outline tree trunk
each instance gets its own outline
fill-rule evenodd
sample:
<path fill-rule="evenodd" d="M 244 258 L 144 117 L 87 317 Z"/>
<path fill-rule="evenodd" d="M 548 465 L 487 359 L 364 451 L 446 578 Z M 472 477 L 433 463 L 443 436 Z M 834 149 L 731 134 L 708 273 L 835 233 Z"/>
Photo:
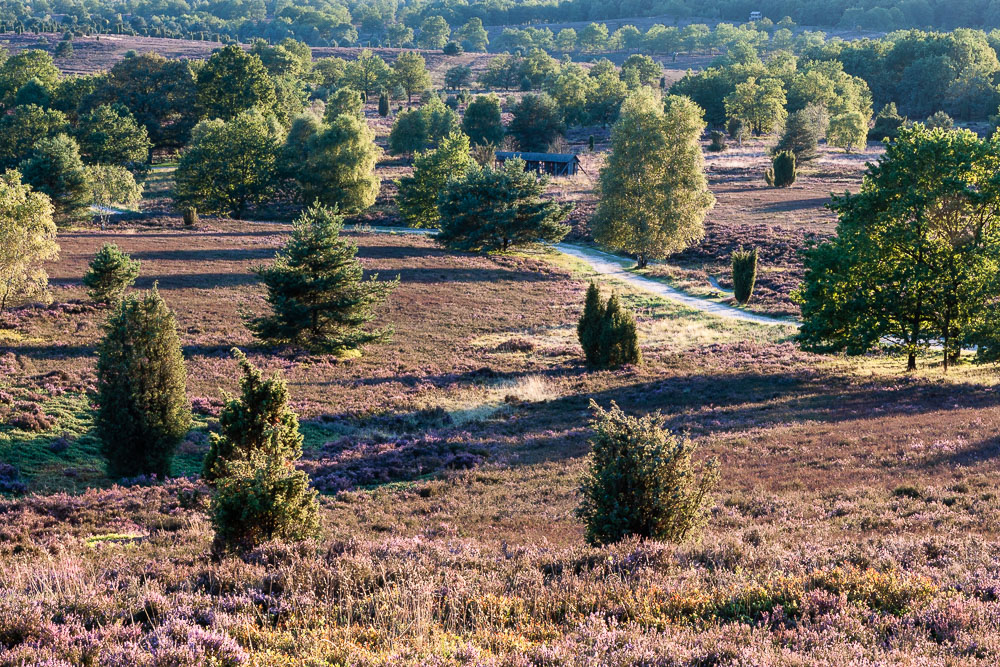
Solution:
<path fill-rule="evenodd" d="M 640 252 L 637 256 L 637 268 L 641 269 L 646 267 L 648 263 L 648 259 L 646 255 Z"/>
<path fill-rule="evenodd" d="M 907 367 L 907 372 L 915 371 L 917 367 L 916 366 L 915 353 L 911 352 L 908 354 Z"/>

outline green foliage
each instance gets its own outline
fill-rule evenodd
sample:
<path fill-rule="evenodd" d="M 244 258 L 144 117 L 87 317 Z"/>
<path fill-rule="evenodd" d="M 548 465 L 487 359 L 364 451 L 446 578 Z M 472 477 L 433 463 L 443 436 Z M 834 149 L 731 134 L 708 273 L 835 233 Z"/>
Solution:
<path fill-rule="evenodd" d="M 599 175 L 600 200 L 591 226 L 594 238 L 603 245 L 634 254 L 640 266 L 645 266 L 650 258 L 662 258 L 679 251 L 704 235 L 703 220 L 715 201 L 708 189 L 699 139 L 704 127 L 700 109 L 686 98 L 671 96 L 667 101 L 667 111 L 652 90 L 644 88 L 631 95 L 626 101 L 611 133 L 611 153 Z"/>
<path fill-rule="evenodd" d="M 885 105 L 875 118 L 873 128 L 869 131 L 868 136 L 869 140 L 880 141 L 887 139 L 892 140 L 898 137 L 899 130 L 907 123 L 907 119 L 899 115 L 897 108 L 895 103 L 890 103 Z"/>
<path fill-rule="evenodd" d="M 612 294 L 605 305 L 603 311 L 603 316 L 598 342 L 596 365 L 613 368 L 631 364 L 640 364 L 642 360 L 638 339 L 637 328 L 633 313 L 625 308 L 616 294 Z"/>
<path fill-rule="evenodd" d="M 43 139 L 37 143 L 31 154 L 19 165 L 24 182 L 48 196 L 52 201 L 58 220 L 68 222 L 86 217 L 92 200 L 87 174 L 81 159 L 76 141 L 63 133 L 54 137 Z"/>
<path fill-rule="evenodd" d="M 239 219 L 253 206 L 257 206 L 267 201 L 273 193 L 278 165 L 278 156 L 282 132 L 276 120 L 255 109 L 241 114 L 226 122 L 220 119 L 202 121 L 193 130 L 191 143 L 182 155 L 175 173 L 174 199 L 183 207 L 194 207 L 209 213 L 229 214 Z"/>
<path fill-rule="evenodd" d="M 140 274 L 140 261 L 134 260 L 126 253 L 120 250 L 116 244 L 105 243 L 90 263 L 88 272 L 83 276 L 83 285 L 88 289 L 88 293 L 93 300 L 102 303 L 115 303 L 123 298 L 127 289 L 133 284 Z"/>
<path fill-rule="evenodd" d="M 796 160 L 794 153 L 790 151 L 781 151 L 774 155 L 772 159 L 772 166 L 765 171 L 764 179 L 770 187 L 787 187 L 791 185 L 795 182 L 797 173 Z"/>
<path fill-rule="evenodd" d="M 1000 188 L 994 175 L 1000 171 L 1000 143 L 983 140 L 967 130 L 930 130 L 919 124 L 901 129 L 897 140 L 887 143 L 886 151 L 877 164 L 869 164 L 859 194 L 835 197 L 830 207 L 839 215 L 836 237 L 806 252 L 804 281 L 798 294 L 804 322 L 798 338 L 805 349 L 862 354 L 877 348 L 897 349 L 907 354 L 909 369 L 916 368 L 916 354 L 934 344 L 943 345 L 945 367 L 965 347 L 978 346 L 980 356 L 988 359 L 996 348 L 994 298 L 1000 278 L 1000 218 Z"/>
<path fill-rule="evenodd" d="M 502 142 L 504 135 L 504 129 L 501 118 L 501 106 L 499 98 L 494 94 L 476 96 L 467 106 L 462 122 L 462 129 L 473 145 L 498 145 Z"/>
<path fill-rule="evenodd" d="M 713 130 L 710 135 L 711 137 L 711 141 L 708 150 L 714 152 L 720 152 L 726 150 L 727 147 L 725 139 L 725 133 L 717 130 Z"/>
<path fill-rule="evenodd" d="M 365 48 L 354 61 L 347 63 L 341 83 L 366 94 L 371 93 L 376 90 L 388 87 L 390 83 L 392 74 L 391 70 L 382 58 Z"/>
<path fill-rule="evenodd" d="M 724 100 L 726 116 L 738 119 L 755 135 L 768 134 L 782 125 L 786 116 L 786 97 L 782 82 L 775 78 L 765 78 L 759 79 L 751 77 L 744 82 L 737 84 L 734 89 Z"/>
<path fill-rule="evenodd" d="M 637 418 L 627 415 L 612 401 L 610 410 L 604 410 L 591 400 L 591 407 L 595 414 L 592 424 L 591 452 L 588 468 L 581 485 L 582 501 L 577 514 L 586 522 L 586 540 L 596 545 L 613 543 L 632 536 L 680 543 L 690 537 L 703 523 L 710 490 L 718 480 L 718 463 L 713 460 L 705 466 L 699 479 L 691 460 L 697 445 L 688 439 L 671 434 L 662 427 L 662 418 L 655 414 Z"/>
<path fill-rule="evenodd" d="M 731 254 L 732 279 L 735 297 L 738 303 L 743 304 L 748 303 L 752 295 L 757 275 L 758 251 L 756 247 L 746 250 L 742 246 Z"/>
<path fill-rule="evenodd" d="M 367 343 L 385 341 L 392 329 L 370 329 L 365 327 L 376 318 L 375 309 L 386 300 L 399 281 L 377 281 L 377 274 L 363 281 L 363 269 L 356 258 L 357 246 L 339 237 L 344 220 L 331 209 L 317 203 L 311 206 L 296 220 L 291 237 L 271 266 L 258 268 L 257 274 L 265 285 L 272 314 L 251 320 L 249 327 L 258 338 L 272 345 L 296 345 L 316 353 L 349 354 Z"/>
<path fill-rule="evenodd" d="M 4 139 L 0 144 L 0 169 L 13 168 L 30 154 L 41 140 L 53 137 L 68 130 L 68 125 L 65 115 L 59 111 L 46 109 L 36 105 L 17 106 L 11 113 L 0 116 L 0 134 Z"/>
<path fill-rule="evenodd" d="M 557 242 L 562 240 L 571 228 L 563 222 L 573 207 L 542 198 L 547 180 L 524 171 L 524 162 L 520 160 L 508 160 L 502 167 L 495 169 L 489 166 L 479 169 L 469 169 L 464 176 L 451 179 L 439 197 L 440 232 L 436 238 L 441 244 L 455 249 L 474 252 L 505 251 L 514 246 L 538 242 Z"/>
<path fill-rule="evenodd" d="M 193 207 L 185 207 L 182 212 L 183 221 L 185 226 L 192 226 L 198 223 L 199 219 L 198 215 L 197 208 Z"/>
<path fill-rule="evenodd" d="M 204 460 L 202 477 L 211 484 L 225 474 L 227 466 L 235 461 L 252 459 L 256 454 L 279 458 L 288 461 L 295 461 L 301 457 L 303 438 L 299 431 L 298 417 L 289 406 L 289 394 L 286 383 L 278 376 L 265 379 L 261 371 L 252 364 L 240 350 L 234 348 L 233 353 L 239 364 L 241 372 L 239 397 L 225 396 L 225 403 L 219 417 L 219 432 L 211 434 L 209 450 Z"/>
<path fill-rule="evenodd" d="M 606 306 L 601 296 L 600 291 L 595 283 L 591 282 L 586 293 L 584 309 L 577 326 L 578 339 L 584 352 L 585 357 L 590 364 L 597 365 L 600 359 L 600 336 L 604 320 Z"/>
<path fill-rule="evenodd" d="M 431 84 L 430 76 L 426 69 L 426 64 L 424 58 L 416 52 L 407 51 L 400 54 L 392 67 L 392 79 L 393 83 L 400 86 L 406 93 L 408 106 L 411 102 L 413 94 L 421 92 L 430 88 Z"/>
<path fill-rule="evenodd" d="M 954 121 L 948 114 L 943 111 L 938 111 L 928 117 L 924 124 L 929 129 L 933 129 L 938 128 L 947 130 L 954 128 Z"/>
<path fill-rule="evenodd" d="M 418 45 L 424 49 L 441 49 L 447 44 L 450 33 L 450 28 L 446 20 L 441 16 L 429 16 L 423 20 L 420 26 L 420 31 L 418 37 Z"/>
<path fill-rule="evenodd" d="M 56 227 L 53 221 L 53 208 L 47 196 L 32 189 L 21 182 L 20 174 L 15 171 L 8 171 L 0 175 L 0 314 L 9 305 L 44 294 L 48 279 L 43 263 L 58 257 L 59 247 L 56 241 Z"/>
<path fill-rule="evenodd" d="M 334 91 L 327 99 L 323 119 L 324 123 L 328 124 L 332 124 L 337 117 L 341 115 L 346 115 L 361 118 L 364 104 L 361 93 L 350 88 L 342 87 Z"/>
<path fill-rule="evenodd" d="M 827 138 L 828 142 L 832 145 L 842 148 L 847 152 L 854 150 L 865 150 L 868 131 L 868 119 L 862 112 L 853 110 L 835 115 L 831 118 Z"/>
<path fill-rule="evenodd" d="M 51 56 L 45 51 L 33 49 L 27 49 L 0 60 L 0 107 L 8 111 L 14 105 L 15 97 L 22 87 L 30 81 L 37 80 L 48 90 L 54 90 L 60 77 L 59 69 L 54 64 Z"/>
<path fill-rule="evenodd" d="M 134 208 L 138 206 L 142 197 L 142 188 L 136 181 L 132 173 L 123 166 L 117 165 L 95 164 L 86 168 L 88 186 L 90 191 L 90 201 L 98 209 L 97 213 L 102 219 L 106 217 L 111 207 Z"/>
<path fill-rule="evenodd" d="M 230 551 L 244 552 L 271 540 L 298 541 L 317 536 L 319 528 L 317 492 L 310 488 L 308 475 L 278 457 L 257 455 L 247 460 L 236 461 L 226 466 L 225 473 L 216 483 L 211 506 L 211 519 L 215 534 L 213 552 L 220 554 Z"/>
<path fill-rule="evenodd" d="M 621 74 L 623 79 L 627 77 L 629 73 L 634 71 L 640 85 L 655 87 L 663 72 L 663 67 L 647 55 L 637 54 L 633 54 L 626 59 L 621 68 Z"/>
<path fill-rule="evenodd" d="M 169 60 L 155 53 L 127 56 L 112 67 L 105 78 L 100 81 L 94 94 L 95 98 L 107 104 L 121 103 L 130 111 L 138 124 L 146 128 L 150 139 L 156 147 L 179 148 L 188 143 L 192 129 L 198 120 L 197 88 L 191 62 L 187 60 Z"/>
<path fill-rule="evenodd" d="M 397 181 L 399 188 L 397 202 L 403 218 L 411 227 L 436 227 L 440 219 L 438 208 L 438 197 L 447 185 L 450 178 L 461 178 L 474 164 L 471 156 L 469 139 L 462 133 L 456 132 L 443 139 L 437 149 L 418 154 L 414 161 L 413 174 Z"/>
<path fill-rule="evenodd" d="M 818 158 L 818 142 L 826 135 L 829 124 L 829 118 L 824 106 L 817 105 L 810 105 L 802 109 L 789 114 L 781 137 L 774 151 L 775 153 L 790 151 L 795 155 L 797 163 L 810 161 Z"/>
<path fill-rule="evenodd" d="M 96 428 L 108 466 L 108 474 L 113 477 L 130 477 L 144 474 L 169 475 L 176 446 L 187 432 L 192 419 L 185 391 L 186 373 L 174 317 L 155 289 L 140 296 L 129 296 L 120 302 L 105 324 L 105 334 L 100 344 L 97 369 L 98 409 Z"/>
<path fill-rule="evenodd" d="M 474 17 L 469 19 L 466 23 L 453 32 L 452 37 L 459 42 L 465 51 L 485 52 L 489 43 L 488 34 L 483 25 L 483 21 L 478 17 Z"/>
<path fill-rule="evenodd" d="M 508 129 L 511 136 L 517 141 L 519 148 L 523 151 L 545 152 L 551 143 L 565 131 L 561 113 L 555 101 L 545 93 L 540 95 L 525 95 L 513 110 L 513 116 Z"/>
<path fill-rule="evenodd" d="M 411 154 L 435 144 L 458 129 L 458 119 L 454 111 L 450 109 L 435 95 L 423 106 L 415 110 L 408 110 L 398 115 L 389 136 L 390 151 L 394 154 Z"/>
<path fill-rule="evenodd" d="M 365 210 L 374 204 L 379 191 L 380 183 L 375 173 L 375 165 L 381 153 L 374 141 L 374 133 L 363 119 L 356 116 L 340 115 L 329 125 L 311 137 L 307 142 L 305 160 L 300 160 L 301 168 L 297 175 L 302 197 L 306 201 L 318 201 L 346 213 L 356 213 Z"/>
<path fill-rule="evenodd" d="M 378 114 L 383 118 L 388 116 L 389 112 L 390 103 L 388 94 L 384 91 L 379 94 L 378 110 Z"/>
<path fill-rule="evenodd" d="M 127 108 L 120 106 L 101 105 L 89 113 L 81 116 L 73 134 L 79 144 L 82 157 L 87 164 L 107 164 L 124 166 L 135 172 L 144 170 L 145 164 L 151 155 L 152 145 L 145 127 L 138 125 Z"/>
<path fill-rule="evenodd" d="M 470 84 L 472 79 L 472 69 L 467 65 L 458 65 L 448 69 L 445 73 L 444 78 L 445 87 L 452 90 L 464 88 Z"/>
<path fill-rule="evenodd" d="M 203 116 L 209 119 L 230 120 L 247 111 L 255 108 L 265 112 L 273 111 L 277 102 L 274 84 L 259 56 L 244 51 L 238 45 L 229 45 L 214 53 L 197 72 L 197 102 Z"/>

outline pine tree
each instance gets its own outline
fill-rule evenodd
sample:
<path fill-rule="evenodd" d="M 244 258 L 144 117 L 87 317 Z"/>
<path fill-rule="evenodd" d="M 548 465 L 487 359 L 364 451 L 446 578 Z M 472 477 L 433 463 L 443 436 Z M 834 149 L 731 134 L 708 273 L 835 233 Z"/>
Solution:
<path fill-rule="evenodd" d="M 315 202 L 296 220 L 290 240 L 271 266 L 259 268 L 256 273 L 264 283 L 272 314 L 251 320 L 249 327 L 259 339 L 274 345 L 297 345 L 315 353 L 355 354 L 363 344 L 387 340 L 392 329 L 369 329 L 365 326 L 376 318 L 375 308 L 384 302 L 400 281 L 377 281 L 377 274 L 364 281 L 361 263 L 356 258 L 357 246 L 339 237 L 344 219 L 332 209 Z"/>
<path fill-rule="evenodd" d="M 604 320 L 606 306 L 601 296 L 600 291 L 595 283 L 591 282 L 586 293 L 584 309 L 577 326 L 578 339 L 584 352 L 587 362 L 595 365 L 600 362 L 600 335 Z"/>
<path fill-rule="evenodd" d="M 708 188 L 699 138 L 704 127 L 700 109 L 687 98 L 672 96 L 667 100 L 667 113 L 663 112 L 663 105 L 650 89 L 642 89 L 627 99 L 612 130 L 610 155 L 599 176 L 600 201 L 591 226 L 595 239 L 603 245 L 635 255 L 639 266 L 644 267 L 650 259 L 665 257 L 684 248 L 692 241 L 704 236 L 703 220 L 716 201 Z"/>
<path fill-rule="evenodd" d="M 468 137 L 459 132 L 455 132 L 443 140 L 438 148 L 418 154 L 414 161 L 414 168 L 412 176 L 402 178 L 397 182 L 399 189 L 397 200 L 401 214 L 408 224 L 415 227 L 435 227 L 440 219 L 437 205 L 439 196 L 451 178 L 462 178 L 473 165 Z"/>
<path fill-rule="evenodd" d="M 107 461 L 109 476 L 118 477 L 146 474 L 168 475 L 176 446 L 190 427 L 191 415 L 185 392 L 186 373 L 174 317 L 155 288 L 140 296 L 126 297 L 105 323 L 105 335 L 100 345 L 97 371 L 99 407 L 95 426 Z"/>
<path fill-rule="evenodd" d="M 32 154 L 19 165 L 23 181 L 34 189 L 49 196 L 52 201 L 58 221 L 71 221 L 84 217 L 91 202 L 91 195 L 86 172 L 82 162 L 76 142 L 64 133 L 51 138 L 44 139 L 37 143 Z"/>
<path fill-rule="evenodd" d="M 562 240 L 571 228 L 563 222 L 571 210 L 571 205 L 561 205 L 542 197 L 547 181 L 525 171 L 523 160 L 507 160 L 501 168 L 470 169 L 464 178 L 450 180 L 439 200 L 440 232 L 436 238 L 440 243 L 454 249 L 474 252 L 505 251 L 515 246 L 539 242 L 557 242 Z"/>
<path fill-rule="evenodd" d="M 131 259 L 128 254 L 120 250 L 116 244 L 104 244 L 90 263 L 88 272 L 84 275 L 83 283 L 92 299 L 100 303 L 114 303 L 120 300 L 124 295 L 126 290 L 134 283 L 140 272 L 140 261 Z"/>
<path fill-rule="evenodd" d="M 612 294 L 606 305 L 600 331 L 598 347 L 599 347 L 598 357 L 599 365 L 613 368 L 629 364 L 639 364 L 642 360 L 638 340 L 637 328 L 634 315 L 622 305 L 616 294 Z"/>

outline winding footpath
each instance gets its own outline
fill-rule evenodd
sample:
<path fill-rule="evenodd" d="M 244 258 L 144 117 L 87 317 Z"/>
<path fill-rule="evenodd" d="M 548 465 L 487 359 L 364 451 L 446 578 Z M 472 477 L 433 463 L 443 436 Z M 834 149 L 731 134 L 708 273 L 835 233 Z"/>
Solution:
<path fill-rule="evenodd" d="M 683 292 L 661 281 L 645 277 L 632 272 L 627 269 L 634 264 L 634 260 L 580 245 L 567 243 L 559 243 L 551 246 L 560 252 L 586 263 L 599 275 L 616 279 L 655 295 L 681 304 L 689 308 L 727 319 L 740 320 L 764 325 L 800 327 L 799 323 L 792 320 L 776 318 L 755 313 Z M 345 229 L 360 232 L 393 233 L 428 235 L 438 230 L 400 227 L 386 227 L 358 226 Z"/>

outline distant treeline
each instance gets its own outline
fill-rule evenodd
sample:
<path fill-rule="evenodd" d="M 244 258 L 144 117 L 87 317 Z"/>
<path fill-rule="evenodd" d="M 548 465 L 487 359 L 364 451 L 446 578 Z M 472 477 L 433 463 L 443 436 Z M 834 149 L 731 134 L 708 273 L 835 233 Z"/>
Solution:
<path fill-rule="evenodd" d="M 887 31 L 909 28 L 948 30 L 960 27 L 1000 28 L 1000 0 L 732 0 L 496 0 L 461 3 L 450 0 L 297 0 L 178 0 L 168 3 L 140 0 L 14 0 L 0 4 L 0 32 L 65 31 L 130 34 L 218 41 L 295 38 L 314 46 L 382 45 L 387 46 L 422 45 L 425 30 L 432 45 L 450 37 L 459 46 L 466 39 L 460 29 L 474 20 L 478 26 L 519 25 L 552 22 L 602 21 L 645 16 L 665 16 L 677 21 L 693 18 L 742 23 L 747 21 L 752 11 L 761 11 L 770 26 L 785 18 L 801 25 Z"/>

